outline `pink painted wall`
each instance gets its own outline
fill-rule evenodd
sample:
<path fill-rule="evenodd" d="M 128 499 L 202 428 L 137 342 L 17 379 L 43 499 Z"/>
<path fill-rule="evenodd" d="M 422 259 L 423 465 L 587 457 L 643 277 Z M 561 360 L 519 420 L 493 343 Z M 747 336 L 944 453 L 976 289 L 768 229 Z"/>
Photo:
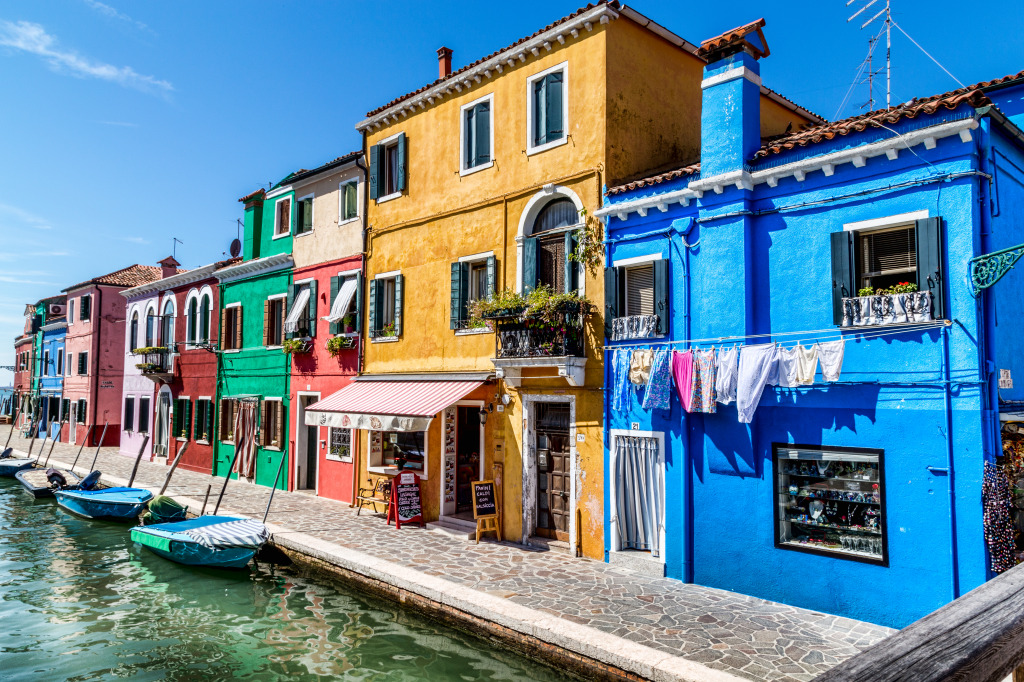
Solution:
<path fill-rule="evenodd" d="M 135 366 L 144 359 L 135 355 L 129 350 L 132 346 L 130 338 L 132 314 L 138 312 L 139 322 L 135 347 L 146 347 L 146 313 L 151 306 L 155 308 L 156 315 L 160 314 L 160 295 L 155 293 L 135 297 L 124 301 L 123 366 L 123 383 L 120 410 L 122 427 L 126 399 L 130 397 L 134 398 L 134 417 L 131 431 L 120 429 L 120 454 L 133 458 L 137 457 L 141 446 L 147 435 L 149 439 L 143 452 L 143 459 L 148 461 L 153 459 L 153 441 L 156 436 L 155 421 L 157 383 L 146 376 Z M 144 433 L 139 430 L 140 404 L 143 397 L 149 397 L 149 429 Z M 163 345 L 159 338 L 159 326 L 157 324 L 155 345 Z"/>

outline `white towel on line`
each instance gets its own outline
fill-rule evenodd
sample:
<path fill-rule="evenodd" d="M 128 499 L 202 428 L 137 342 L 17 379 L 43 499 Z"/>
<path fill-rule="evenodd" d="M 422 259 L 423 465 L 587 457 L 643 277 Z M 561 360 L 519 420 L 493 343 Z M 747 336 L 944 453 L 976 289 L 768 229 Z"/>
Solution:
<path fill-rule="evenodd" d="M 815 375 L 817 370 L 818 358 L 818 350 L 816 346 L 804 347 L 799 344 L 794 348 L 797 355 L 797 380 L 800 385 L 810 385 L 814 383 Z"/>
<path fill-rule="evenodd" d="M 742 423 L 750 423 L 765 387 L 772 376 L 778 377 L 778 362 L 779 350 L 776 344 L 767 344 L 752 346 L 744 346 L 740 352 L 737 385 L 737 401 L 738 421 Z"/>
<path fill-rule="evenodd" d="M 739 352 L 735 346 L 728 349 L 720 348 L 717 355 L 717 371 L 715 385 L 718 403 L 728 404 L 736 400 L 737 392 L 737 379 Z"/>
<path fill-rule="evenodd" d="M 828 382 L 834 382 L 839 380 L 843 359 L 845 343 L 842 339 L 835 341 L 816 344 L 824 380 Z"/>

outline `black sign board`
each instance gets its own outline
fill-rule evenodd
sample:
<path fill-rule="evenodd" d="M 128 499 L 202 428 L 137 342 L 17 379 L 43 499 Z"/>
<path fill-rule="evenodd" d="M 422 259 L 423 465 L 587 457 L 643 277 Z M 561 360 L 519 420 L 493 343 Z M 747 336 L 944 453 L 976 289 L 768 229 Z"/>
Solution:
<path fill-rule="evenodd" d="M 472 482 L 474 511 L 474 518 L 491 517 L 498 515 L 495 492 L 495 488 L 494 481 L 490 480 L 482 481 Z"/>

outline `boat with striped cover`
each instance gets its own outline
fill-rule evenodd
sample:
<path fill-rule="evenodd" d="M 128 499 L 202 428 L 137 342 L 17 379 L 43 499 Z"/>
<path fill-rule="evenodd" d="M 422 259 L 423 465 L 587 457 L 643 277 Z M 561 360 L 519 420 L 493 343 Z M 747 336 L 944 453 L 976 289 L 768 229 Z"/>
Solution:
<path fill-rule="evenodd" d="M 135 520 L 147 503 L 153 497 L 153 493 L 147 490 L 136 488 L 117 487 L 98 490 L 59 490 L 54 493 L 59 506 L 73 513 L 93 519 Z"/>
<path fill-rule="evenodd" d="M 244 568 L 256 553 L 269 538 L 269 532 L 265 525 L 255 520 L 240 517 L 207 515 L 185 521 L 131 528 L 131 539 L 164 558 L 187 565 L 227 568 Z"/>

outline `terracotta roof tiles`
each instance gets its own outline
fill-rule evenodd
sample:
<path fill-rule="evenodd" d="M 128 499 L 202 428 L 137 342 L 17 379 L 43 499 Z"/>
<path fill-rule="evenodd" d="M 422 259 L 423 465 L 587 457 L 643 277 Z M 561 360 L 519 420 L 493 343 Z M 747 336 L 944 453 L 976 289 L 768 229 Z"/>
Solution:
<path fill-rule="evenodd" d="M 67 292 L 90 284 L 135 287 L 155 281 L 161 278 L 161 268 L 157 266 L 152 266 L 135 264 L 123 269 L 76 284 L 63 290 Z"/>
<path fill-rule="evenodd" d="M 265 190 L 261 188 L 243 197 L 238 200 L 239 202 L 246 203 L 254 199 L 258 198 L 262 199 L 266 192 Z"/>
<path fill-rule="evenodd" d="M 710 53 L 727 47 L 733 44 L 738 44 L 750 33 L 757 32 L 763 43 L 763 35 L 760 30 L 766 23 L 764 17 L 757 20 L 725 32 L 720 35 L 702 42 L 697 53 L 701 57 L 707 58 Z M 768 56 L 769 52 L 766 43 L 759 56 Z"/>
<path fill-rule="evenodd" d="M 606 194 L 611 195 L 633 190 L 643 187 L 655 185 L 678 178 L 699 173 L 700 169 L 700 163 L 695 163 L 689 165 L 674 169 L 658 174 L 639 179 L 610 188 L 607 190 Z"/>

